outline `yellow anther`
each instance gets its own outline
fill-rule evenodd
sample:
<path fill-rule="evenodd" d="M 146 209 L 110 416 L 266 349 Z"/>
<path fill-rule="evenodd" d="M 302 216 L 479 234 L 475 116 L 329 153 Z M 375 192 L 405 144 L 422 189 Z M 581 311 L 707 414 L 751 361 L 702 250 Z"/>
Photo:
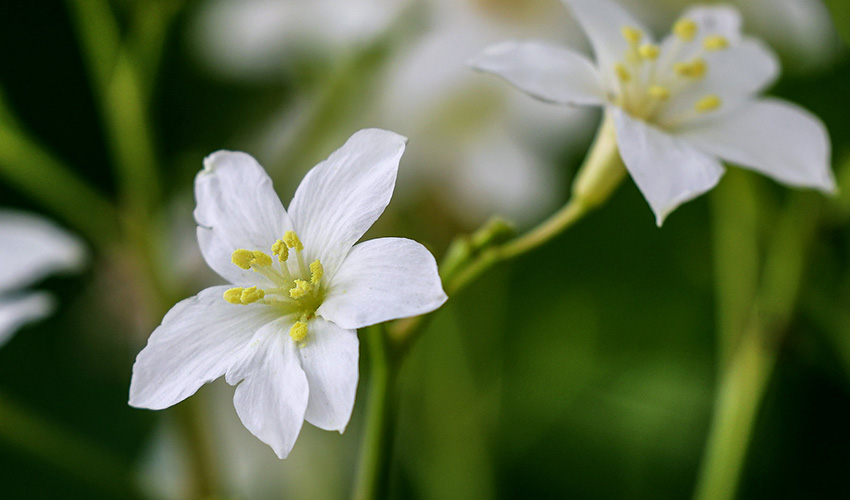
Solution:
<path fill-rule="evenodd" d="M 705 76 L 707 69 L 707 63 L 702 59 L 696 59 L 690 62 L 682 62 L 674 64 L 674 71 L 681 76 L 694 79 L 699 79 Z"/>
<path fill-rule="evenodd" d="M 294 231 L 287 231 L 284 236 L 283 240 L 288 247 L 294 249 L 298 252 L 303 251 L 303 245 L 298 237 Z"/>
<path fill-rule="evenodd" d="M 660 49 L 658 45 L 652 44 L 644 44 L 639 47 L 638 52 L 641 58 L 649 60 L 654 60 L 658 58 L 660 54 Z"/>
<path fill-rule="evenodd" d="M 692 41 L 696 35 L 698 30 L 698 26 L 695 21 L 687 18 L 684 18 L 679 20 L 674 24 L 673 33 L 682 40 L 686 42 Z"/>
<path fill-rule="evenodd" d="M 312 285 L 304 280 L 294 280 L 296 286 L 289 290 L 290 297 L 294 299 L 298 299 L 306 295 L 312 291 Z"/>
<path fill-rule="evenodd" d="M 281 240 L 279 238 L 272 247 L 273 254 L 277 256 L 280 262 L 286 262 L 288 258 L 289 254 L 289 249 L 285 243 Z"/>
<path fill-rule="evenodd" d="M 259 289 L 255 286 L 242 290 L 240 299 L 242 304 L 249 304 L 255 302 L 264 298 L 265 294 L 264 290 Z"/>
<path fill-rule="evenodd" d="M 621 29 L 622 36 L 632 45 L 637 45 L 641 40 L 643 36 L 642 32 L 638 29 L 634 27 L 630 26 L 623 26 Z"/>
<path fill-rule="evenodd" d="M 266 266 L 270 266 L 272 262 L 271 257 L 263 252 L 258 250 L 252 251 L 253 259 L 251 262 L 252 265 Z"/>
<path fill-rule="evenodd" d="M 729 42 L 727 38 L 721 35 L 711 35 L 703 38 L 703 46 L 705 50 L 710 51 L 717 51 L 725 49 L 729 46 Z"/>
<path fill-rule="evenodd" d="M 232 263 L 243 269 L 249 269 L 252 262 L 254 258 L 254 254 L 250 251 L 245 249 L 238 249 L 232 253 L 231 260 L 232 258 Z"/>
<path fill-rule="evenodd" d="M 614 67 L 615 72 L 620 81 L 625 82 L 629 82 L 631 79 L 631 75 L 625 65 L 621 63 L 617 63 Z"/>
<path fill-rule="evenodd" d="M 235 288 L 231 288 L 224 292 L 223 297 L 226 301 L 232 304 L 242 304 L 241 297 L 244 289 L 240 287 Z"/>
<path fill-rule="evenodd" d="M 704 113 L 714 110 L 718 108 L 723 104 L 721 98 L 714 94 L 710 94 L 703 97 L 695 104 L 695 108 L 697 112 Z"/>
<path fill-rule="evenodd" d="M 667 100 L 670 96 L 670 90 L 665 87 L 657 85 L 653 85 L 648 88 L 648 94 L 652 97 L 659 100 Z"/>
<path fill-rule="evenodd" d="M 304 340 L 307 336 L 308 332 L 308 328 L 306 323 L 301 321 L 297 321 L 290 329 L 289 334 L 293 341 L 300 342 Z"/>
<path fill-rule="evenodd" d="M 317 284 L 322 279 L 323 275 L 323 267 L 320 261 L 318 259 L 310 264 L 311 278 L 311 284 Z"/>

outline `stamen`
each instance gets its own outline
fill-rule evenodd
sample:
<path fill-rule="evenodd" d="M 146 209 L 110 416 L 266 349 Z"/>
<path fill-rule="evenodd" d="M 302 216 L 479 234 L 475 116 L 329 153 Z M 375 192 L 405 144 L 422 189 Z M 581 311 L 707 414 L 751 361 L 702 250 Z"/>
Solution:
<path fill-rule="evenodd" d="M 693 40 L 696 35 L 698 30 L 698 26 L 696 22 L 688 18 L 684 18 L 679 20 L 674 24 L 673 33 L 684 42 L 689 42 Z"/>
<path fill-rule="evenodd" d="M 312 285 L 304 280 L 294 280 L 295 286 L 289 290 L 290 298 L 298 299 L 306 295 L 312 291 Z"/>
<path fill-rule="evenodd" d="M 238 249 L 233 252 L 231 257 L 232 263 L 243 269 L 247 270 L 250 269 L 250 265 L 254 257 L 253 252 L 245 249 Z"/>
<path fill-rule="evenodd" d="M 317 284 L 322 279 L 323 275 L 323 267 L 320 261 L 318 259 L 310 264 L 311 278 L 311 284 Z"/>
<path fill-rule="evenodd" d="M 247 288 L 242 291 L 240 299 L 242 304 L 249 304 L 257 301 L 265 297 L 265 293 L 263 289 L 259 289 L 255 286 Z"/>
<path fill-rule="evenodd" d="M 617 63 L 614 67 L 615 72 L 617 76 L 620 81 L 626 83 L 631 80 L 631 74 L 625 66 L 625 65 L 621 63 Z"/>
<path fill-rule="evenodd" d="M 289 248 L 295 249 L 297 252 L 301 252 L 304 247 L 297 235 L 294 231 L 287 231 L 284 236 L 283 240 Z"/>
<path fill-rule="evenodd" d="M 249 264 L 260 266 L 270 266 L 272 262 L 271 257 L 263 252 L 258 250 L 252 251 L 253 259 Z"/>
<path fill-rule="evenodd" d="M 241 297 L 244 289 L 240 287 L 232 288 L 224 292 L 223 296 L 224 300 L 232 304 L 241 304 Z"/>
<path fill-rule="evenodd" d="M 300 342 L 304 340 L 307 336 L 308 332 L 308 328 L 306 322 L 299 321 L 294 323 L 290 330 L 289 334 L 293 341 Z"/>
<path fill-rule="evenodd" d="M 713 35 L 703 38 L 703 48 L 708 51 L 717 51 L 725 49 L 729 46 L 729 42 L 727 38 L 721 35 Z"/>
<path fill-rule="evenodd" d="M 680 76 L 688 78 L 697 79 L 704 77 L 707 71 L 707 63 L 702 59 L 696 59 L 689 62 L 682 62 L 674 64 L 674 71 Z"/>
<path fill-rule="evenodd" d="M 657 85 L 653 85 L 648 88 L 648 94 L 652 97 L 659 100 L 667 100 L 670 96 L 670 90 L 665 87 Z"/>
<path fill-rule="evenodd" d="M 289 249 L 285 243 L 279 238 L 272 247 L 273 254 L 277 256 L 280 262 L 286 262 L 289 256 Z"/>
<path fill-rule="evenodd" d="M 710 94 L 703 97 L 695 104 L 695 108 L 697 112 L 701 113 L 705 113 L 719 108 L 722 104 L 721 98 L 714 94 Z"/>
<path fill-rule="evenodd" d="M 622 36 L 632 45 L 637 45 L 641 40 L 643 36 L 642 32 L 638 29 L 634 27 L 630 26 L 623 26 L 621 29 Z"/>
<path fill-rule="evenodd" d="M 660 53 L 660 49 L 658 45 L 652 44 L 645 44 L 640 46 L 638 50 L 638 54 L 644 59 L 649 60 L 655 60 L 659 57 Z"/>

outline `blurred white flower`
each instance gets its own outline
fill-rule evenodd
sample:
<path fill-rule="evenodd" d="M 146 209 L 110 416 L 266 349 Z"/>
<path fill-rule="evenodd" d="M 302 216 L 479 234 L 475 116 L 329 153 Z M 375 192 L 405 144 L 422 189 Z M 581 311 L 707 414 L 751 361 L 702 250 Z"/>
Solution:
<path fill-rule="evenodd" d="M 787 184 L 833 191 L 835 184 L 830 166 L 830 142 L 822 122 L 805 110 L 782 100 L 757 98 L 757 94 L 775 79 L 780 68 L 773 54 L 760 41 L 740 35 L 740 14 L 732 7 L 695 7 L 687 10 L 660 45 L 654 43 L 648 30 L 617 4 L 606 0 L 563 0 L 579 20 L 593 46 L 597 64 L 570 50 L 537 42 L 507 42 L 489 48 L 472 62 L 478 69 L 497 74 L 533 96 L 554 103 L 604 106 L 614 125 L 621 159 L 655 214 L 658 225 L 675 207 L 713 188 L 724 172 L 719 158 L 754 170 Z"/>
<path fill-rule="evenodd" d="M 245 153 L 219 152 L 208 157 L 196 180 L 198 239 L 204 258 L 216 272 L 239 288 L 211 287 L 173 307 L 135 360 L 130 390 L 130 405 L 153 409 L 168 408 L 193 394 L 202 385 L 223 375 L 229 384 L 237 385 L 233 403 L 245 427 L 283 458 L 288 455 L 305 420 L 322 429 L 343 431 L 350 418 L 358 379 L 358 344 L 356 328 L 435 310 L 446 300 L 433 256 L 421 244 L 403 238 L 380 238 L 354 245 L 381 214 L 390 201 L 406 139 L 389 131 L 370 129 L 355 133 L 341 148 L 306 174 L 287 211 L 279 201 L 263 168 Z"/>
<path fill-rule="evenodd" d="M 16 330 L 26 323 L 42 318 L 52 311 L 54 304 L 51 296 L 44 292 L 30 292 L 22 289 L 56 272 L 80 269 L 85 264 L 86 252 L 83 243 L 77 238 L 47 219 L 33 214 L 12 210 L 0 210 L 0 345 L 5 344 Z"/>

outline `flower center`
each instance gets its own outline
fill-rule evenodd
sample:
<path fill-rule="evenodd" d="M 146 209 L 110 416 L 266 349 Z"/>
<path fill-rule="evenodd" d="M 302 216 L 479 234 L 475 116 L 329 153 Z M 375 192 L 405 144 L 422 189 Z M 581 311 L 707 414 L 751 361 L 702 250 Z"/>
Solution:
<path fill-rule="evenodd" d="M 234 265 L 246 270 L 250 269 L 260 274 L 268 280 L 271 286 L 263 288 L 256 286 L 246 288 L 238 287 L 227 290 L 223 297 L 228 303 L 244 305 L 255 303 L 260 303 L 280 309 L 283 315 L 290 315 L 298 318 L 288 333 L 295 342 L 303 342 L 308 335 L 307 321 L 315 316 L 316 311 L 323 301 L 325 292 L 322 286 L 324 270 L 321 262 L 317 259 L 307 266 L 303 257 L 303 245 L 294 231 L 287 231 L 282 239 L 277 240 L 272 246 L 271 250 L 276 259 L 260 250 L 238 249 L 232 253 L 231 259 Z"/>
<path fill-rule="evenodd" d="M 663 49 L 654 43 L 643 43 L 644 35 L 639 29 L 629 26 L 623 26 L 620 32 L 629 45 L 622 60 L 615 63 L 613 69 L 616 76 L 616 83 L 609 96 L 611 102 L 627 111 L 632 116 L 664 127 L 668 127 L 699 115 L 714 111 L 722 107 L 722 101 L 716 94 L 707 94 L 696 100 L 682 115 L 664 119 L 664 124 L 658 119 L 668 102 L 687 88 L 704 79 L 710 69 L 705 57 L 708 53 L 724 50 L 729 46 L 728 40 L 721 35 L 714 34 L 704 35 L 697 47 L 691 44 L 698 36 L 699 26 L 691 19 L 683 18 L 676 22 L 673 28 L 673 43 Z"/>

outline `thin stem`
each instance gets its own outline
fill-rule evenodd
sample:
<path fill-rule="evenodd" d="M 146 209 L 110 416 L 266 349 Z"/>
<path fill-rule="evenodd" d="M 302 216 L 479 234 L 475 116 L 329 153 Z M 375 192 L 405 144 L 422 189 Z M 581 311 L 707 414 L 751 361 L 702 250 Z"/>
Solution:
<path fill-rule="evenodd" d="M 189 475 L 193 479 L 191 492 L 187 495 L 191 498 L 200 500 L 214 498 L 218 492 L 217 472 L 213 458 L 212 447 L 209 437 L 209 431 L 204 412 L 204 398 L 200 394 L 196 394 L 182 402 L 175 408 L 190 457 L 189 463 L 190 469 Z"/>
<path fill-rule="evenodd" d="M 393 393 L 398 365 L 394 363 L 382 325 L 366 328 L 368 336 L 370 371 L 370 389 L 365 428 L 354 492 L 352 499 L 357 500 L 367 500 L 386 498 L 390 468 L 390 462 L 394 431 L 394 416 Z"/>

